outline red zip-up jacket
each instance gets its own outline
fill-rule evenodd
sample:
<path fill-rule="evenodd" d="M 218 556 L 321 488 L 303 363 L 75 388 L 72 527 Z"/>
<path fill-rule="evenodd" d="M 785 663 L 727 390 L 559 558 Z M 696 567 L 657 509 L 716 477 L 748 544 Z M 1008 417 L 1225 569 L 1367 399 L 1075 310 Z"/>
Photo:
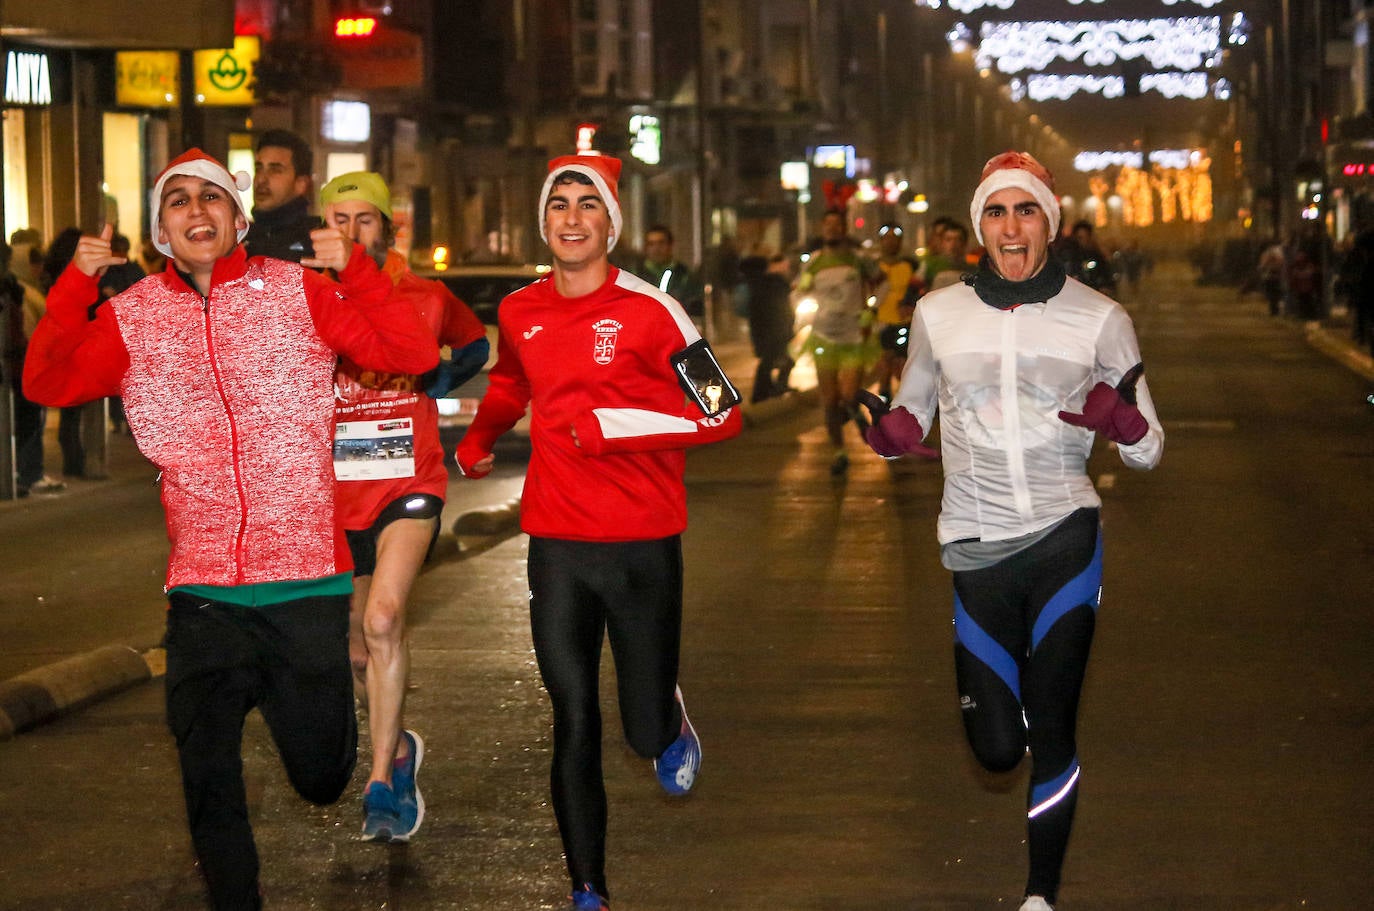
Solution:
<path fill-rule="evenodd" d="M 159 468 L 170 545 L 167 585 L 238 585 L 321 578 L 352 569 L 351 557 L 336 519 L 332 451 L 335 364 L 339 354 L 376 369 L 419 374 L 437 365 L 438 353 L 432 334 L 408 301 L 389 301 L 391 283 L 357 244 L 339 284 L 292 263 L 261 257 L 248 258 L 241 245 L 215 264 L 208 299 L 186 283 L 172 266 L 137 283 L 87 319 L 87 307 L 97 300 L 97 281 L 70 265 L 49 293 L 47 312 L 30 341 L 24 376 L 26 396 L 42 404 L 64 407 L 121 394 L 129 426 L 141 451 Z"/>
<path fill-rule="evenodd" d="M 464 471 L 490 452 L 495 440 L 517 422 L 530 404 L 532 453 L 522 496 L 521 528 L 530 535 L 573 540 L 613 542 L 656 539 L 682 533 L 688 521 L 683 477 L 686 448 L 728 439 L 741 432 L 742 420 L 738 407 L 707 418 L 693 402 L 688 406 L 669 359 L 701 337 L 678 302 L 635 276 L 611 266 L 607 281 L 593 293 L 572 299 L 561 296 L 548 276 L 504 298 L 499 309 L 499 354 L 478 412 L 457 450 L 457 462 Z"/>

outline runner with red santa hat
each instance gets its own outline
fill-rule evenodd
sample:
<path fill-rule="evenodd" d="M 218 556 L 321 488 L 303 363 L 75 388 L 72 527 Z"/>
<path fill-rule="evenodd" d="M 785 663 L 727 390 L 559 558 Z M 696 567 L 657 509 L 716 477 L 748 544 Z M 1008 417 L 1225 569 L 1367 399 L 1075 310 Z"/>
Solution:
<path fill-rule="evenodd" d="M 684 449 L 733 437 L 740 429 L 739 396 L 679 302 L 649 283 L 609 264 L 608 257 L 623 229 L 617 187 L 621 161 L 602 155 L 573 155 L 552 159 L 539 199 L 540 230 L 553 255 L 553 273 L 502 300 L 497 362 L 490 374 L 490 386 L 455 456 L 464 475 L 477 478 L 491 471 L 493 444 L 531 409 L 531 456 L 522 497 L 521 524 L 530 537 L 528 563 L 531 627 L 537 662 L 554 711 L 552 797 L 572 885 L 571 909 L 602 911 L 610 906 L 605 871 L 607 804 L 602 768 L 599 673 L 602 639 L 608 636 L 617 670 L 620 715 L 630 748 L 653 763 L 661 787 L 672 796 L 691 791 L 701 760 L 701 748 L 677 687 L 683 596 L 682 533 L 687 525 Z"/>
<path fill-rule="evenodd" d="M 1147 386 L 1132 320 L 1118 303 L 1069 277 L 1047 251 L 1061 219 L 1051 173 L 1029 154 L 1009 151 L 988 161 L 970 207 L 971 220 L 987 254 L 964 282 L 929 293 L 917 305 L 909 336 L 909 358 L 890 411 L 876 396 L 867 399 L 876 419 L 865 436 L 878 455 L 942 457 L 945 479 L 938 532 L 943 564 L 953 572 L 956 674 L 966 735 L 978 761 L 990 771 L 1010 772 L 1029 750 L 1031 763 L 1028 815 L 1029 875 L 1020 911 L 1053 911 L 1078 794 L 1077 710 L 1100 600 L 1103 545 L 1099 498 L 1085 468 L 1097 434 L 1111 440 L 1127 467 L 1152 469 L 1161 458 L 1164 436 Z M 938 412 L 941 430 L 941 454 L 922 443 Z"/>
<path fill-rule="evenodd" d="M 191 836 L 216 911 L 251 911 L 262 906 L 258 863 L 242 774 L 241 743 L 245 715 L 256 706 L 267 722 L 293 788 L 315 804 L 333 803 L 347 785 L 355 763 L 357 738 L 348 643 L 352 559 L 336 514 L 333 458 L 335 365 L 340 355 L 375 370 L 419 375 L 438 365 L 439 353 L 432 333 L 411 302 L 392 296 L 392 283 L 359 245 L 334 228 L 313 231 L 314 256 L 302 265 L 337 270 L 338 284 L 294 263 L 247 255 L 242 244 L 249 222 L 239 195 L 250 183 L 197 148 L 173 160 L 155 182 L 150 236 L 169 260 L 167 271 L 146 277 L 86 318 L 105 268 L 125 261 L 111 250 L 112 227 L 80 239 L 73 261 L 54 286 L 28 349 L 23 385 L 35 401 L 64 407 L 122 395 L 128 424 L 140 451 L 157 467 L 170 544 L 165 678 L 167 722 L 176 740 Z"/>

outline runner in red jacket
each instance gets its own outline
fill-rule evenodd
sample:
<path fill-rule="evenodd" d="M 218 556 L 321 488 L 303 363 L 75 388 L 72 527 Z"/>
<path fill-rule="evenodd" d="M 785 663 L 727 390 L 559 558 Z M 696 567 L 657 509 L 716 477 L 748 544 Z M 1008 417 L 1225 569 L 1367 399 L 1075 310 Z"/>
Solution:
<path fill-rule="evenodd" d="M 456 453 L 460 469 L 476 478 L 490 471 L 494 441 L 532 409 L 532 453 L 522 498 L 521 527 L 531 535 L 528 563 L 531 623 L 536 656 L 554 711 L 553 801 L 573 885 L 572 908 L 595 911 L 609 907 L 605 870 L 606 797 L 602 772 L 598 694 L 599 658 L 603 636 L 608 634 L 616 663 L 622 724 L 631 748 L 654 763 L 661 786 L 672 795 L 691 790 L 702 754 L 677 688 L 683 581 L 680 537 L 687 520 L 683 474 L 686 448 L 729 438 L 740 431 L 739 398 L 680 304 L 645 281 L 612 267 L 606 257 L 622 229 L 616 187 L 621 162 L 605 156 L 566 156 L 552 160 L 540 201 L 541 230 L 554 256 L 553 273 L 501 302 L 498 362 L 491 372 L 489 390 Z"/>
<path fill-rule="evenodd" d="M 410 304 L 390 298 L 391 282 L 350 238 L 332 229 L 313 232 L 314 255 L 304 266 L 337 269 L 343 286 L 290 262 L 246 256 L 240 243 L 249 226 L 237 190 L 247 189 L 210 156 L 194 148 L 173 161 L 155 183 L 151 236 L 170 261 L 166 272 L 144 278 L 87 319 L 104 268 L 125 261 L 110 251 L 111 230 L 81 239 L 72 263 L 49 294 L 47 313 L 33 334 L 25 366 L 25 388 L 36 401 L 60 407 L 122 394 L 129 426 L 141 451 L 158 467 L 170 542 L 166 691 L 168 722 L 177 742 L 192 838 L 215 909 L 259 909 L 258 858 L 249 825 L 240 756 L 243 717 L 256 706 L 269 725 L 292 784 L 301 795 L 320 804 L 334 802 L 347 784 L 356 758 L 356 726 L 346 637 L 352 562 L 335 515 L 332 452 L 334 368 L 339 354 L 378 370 L 422 374 L 439 361 L 433 336 Z"/>
<path fill-rule="evenodd" d="M 488 358 L 489 346 L 481 321 L 441 283 L 413 276 L 401 254 L 390 248 L 394 237 L 390 192 L 382 176 L 372 172 L 350 172 L 332 179 L 320 193 L 326 223 L 363 245 L 392 282 L 392 299 L 406 301 L 429 326 L 433 347 L 450 346 L 454 353 L 431 377 L 368 370 L 344 356 L 336 374 L 335 468 L 340 514 L 355 564 L 350 616 L 350 648 L 355 676 L 366 702 L 372 751 L 371 770 L 363 794 L 363 838 L 380 842 L 407 841 L 420 827 L 426 807 L 415 777 L 424 756 L 424 742 L 418 733 L 402 729 L 402 714 L 409 667 L 408 634 L 404 613 L 410 590 L 437 536 L 449 478 L 444 462 L 435 400 L 478 372 Z"/>

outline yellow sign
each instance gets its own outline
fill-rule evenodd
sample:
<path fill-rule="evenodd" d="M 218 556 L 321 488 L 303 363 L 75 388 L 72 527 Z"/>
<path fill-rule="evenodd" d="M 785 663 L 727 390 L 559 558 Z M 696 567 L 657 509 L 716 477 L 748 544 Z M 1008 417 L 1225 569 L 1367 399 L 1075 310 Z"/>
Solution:
<path fill-rule="evenodd" d="M 173 107 L 178 104 L 180 91 L 180 75 L 179 54 L 175 51 L 117 51 L 116 56 L 116 104 L 121 106 L 150 108 Z"/>
<path fill-rule="evenodd" d="M 196 100 L 197 104 L 219 106 L 252 106 L 257 101 L 252 90 L 253 72 L 260 55 L 260 40 L 258 36 L 241 36 L 236 36 L 233 49 L 195 50 L 193 60 Z"/>

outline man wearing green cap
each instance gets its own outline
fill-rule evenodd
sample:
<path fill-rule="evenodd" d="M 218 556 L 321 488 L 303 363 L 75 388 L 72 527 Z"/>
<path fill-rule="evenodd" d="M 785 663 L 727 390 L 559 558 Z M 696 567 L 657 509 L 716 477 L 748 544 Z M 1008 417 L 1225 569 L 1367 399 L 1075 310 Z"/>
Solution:
<path fill-rule="evenodd" d="M 372 750 L 371 771 L 363 795 L 363 839 L 381 842 L 405 842 L 420 828 L 425 806 L 415 779 L 425 748 L 420 735 L 401 726 L 409 661 L 404 609 L 411 587 L 436 538 L 448 482 L 438 430 L 437 397 L 443 396 L 479 371 L 490 351 L 484 328 L 476 316 L 440 282 L 421 279 L 408 270 L 404 256 L 390 248 L 395 237 L 390 192 L 380 174 L 353 171 L 334 178 L 320 192 L 326 223 L 361 244 L 393 282 L 392 298 L 409 301 L 433 333 L 436 346 L 449 346 L 454 354 L 425 377 L 367 370 L 342 357 L 336 374 L 335 461 L 339 514 L 355 564 L 350 616 L 350 654 L 358 687 L 366 702 Z"/>

